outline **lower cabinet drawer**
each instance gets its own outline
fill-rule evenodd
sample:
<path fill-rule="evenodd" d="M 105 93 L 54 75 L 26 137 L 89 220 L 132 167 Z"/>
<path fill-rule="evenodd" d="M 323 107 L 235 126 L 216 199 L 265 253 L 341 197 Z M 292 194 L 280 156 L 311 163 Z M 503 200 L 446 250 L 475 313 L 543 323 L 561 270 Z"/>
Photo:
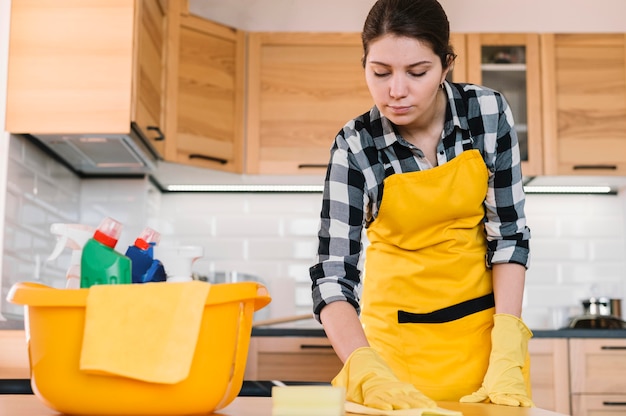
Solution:
<path fill-rule="evenodd" d="M 585 339 L 571 338 L 570 343 L 570 365 L 572 381 L 571 388 L 571 393 L 584 395 L 589 394 L 614 394 L 619 395 L 626 394 L 626 339 Z"/>
<path fill-rule="evenodd" d="M 343 364 L 336 355 L 327 338 L 323 337 L 252 337 L 250 345 L 246 370 L 244 377 L 247 380 L 269 380 L 292 381 L 321 382 L 330 382 L 341 369 Z"/>
<path fill-rule="evenodd" d="M 30 367 L 28 355 L 28 349 L 24 330 L 0 330 L 0 379 L 30 379 Z"/>
<path fill-rule="evenodd" d="M 572 416 L 594 416 L 598 415 L 607 416 L 623 416 L 626 412 L 626 394 L 620 395 L 607 394 L 603 395 L 575 394 L 572 397 Z"/>
<path fill-rule="evenodd" d="M 566 414 L 570 414 L 569 364 L 568 359 L 568 340 L 564 338 L 532 338 L 529 343 L 531 384 L 532 388 L 532 399 L 535 405 L 544 409 Z"/>

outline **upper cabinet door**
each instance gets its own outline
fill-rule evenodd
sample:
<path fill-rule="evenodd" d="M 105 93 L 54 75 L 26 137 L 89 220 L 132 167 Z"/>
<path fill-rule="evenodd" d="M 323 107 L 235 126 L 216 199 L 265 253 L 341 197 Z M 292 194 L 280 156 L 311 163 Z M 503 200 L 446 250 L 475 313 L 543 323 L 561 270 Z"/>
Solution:
<path fill-rule="evenodd" d="M 323 174 L 327 166 L 333 140 L 341 128 L 351 119 L 369 110 L 374 105 L 366 86 L 361 59 L 363 54 L 359 33 L 249 33 L 247 97 L 247 172 L 265 174 Z"/>
<path fill-rule="evenodd" d="M 134 27 L 134 0 L 96 0 L 79 4 L 75 1 L 59 0 L 13 0 L 11 6 L 11 22 L 9 44 L 6 129 L 14 133 L 114 133 L 126 132 L 130 128 Z"/>
<path fill-rule="evenodd" d="M 522 171 L 525 176 L 535 176 L 543 173 L 542 130 L 539 34 L 514 34 L 467 34 L 467 82 L 483 85 L 499 91 L 505 96 L 511 108 L 519 141 L 522 164 Z"/>
<path fill-rule="evenodd" d="M 140 0 L 137 4 L 137 11 L 135 15 L 135 55 L 136 62 L 133 74 L 133 92 L 132 109 L 132 119 L 160 154 L 163 155 L 165 143 L 164 137 L 165 113 L 163 102 L 165 86 L 165 76 L 164 72 L 165 60 L 165 47 L 166 11 L 161 2 L 153 0 Z"/>
<path fill-rule="evenodd" d="M 170 43 L 174 45 L 172 53 L 168 53 L 168 114 L 167 118 L 168 136 L 174 137 L 166 153 L 166 160 L 180 163 L 230 172 L 239 173 L 243 172 L 243 134 L 245 42 L 244 32 L 195 16 L 183 13 L 177 26 L 170 31 Z"/>
<path fill-rule="evenodd" d="M 546 174 L 573 175 L 626 175 L 626 34 L 542 34 L 542 60 L 544 119 L 545 161 Z"/>
<path fill-rule="evenodd" d="M 14 133 L 68 134 L 75 133 L 108 134 L 125 134 L 130 132 L 132 122 L 138 123 L 142 133 L 149 139 L 159 138 L 161 126 L 163 35 L 165 14 L 160 2 L 151 0 L 93 0 L 86 2 L 63 0 L 12 0 L 8 72 L 6 129 Z"/>

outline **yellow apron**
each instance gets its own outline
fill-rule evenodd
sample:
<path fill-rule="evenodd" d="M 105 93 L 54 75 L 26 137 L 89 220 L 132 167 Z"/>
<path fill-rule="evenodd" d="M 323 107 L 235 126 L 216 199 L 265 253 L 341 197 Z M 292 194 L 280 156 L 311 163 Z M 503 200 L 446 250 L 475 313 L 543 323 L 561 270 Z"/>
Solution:
<path fill-rule="evenodd" d="M 479 150 L 467 150 L 449 162 L 429 170 L 393 175 L 385 179 L 383 198 L 378 215 L 367 231 L 370 244 L 366 252 L 362 299 L 362 321 L 369 344 L 380 353 L 400 379 L 411 383 L 433 400 L 456 400 L 477 390 L 481 386 L 488 364 L 491 347 L 490 337 L 494 313 L 491 272 L 485 265 L 486 243 L 483 222 L 485 212 L 483 206 L 487 191 L 488 172 Z"/>

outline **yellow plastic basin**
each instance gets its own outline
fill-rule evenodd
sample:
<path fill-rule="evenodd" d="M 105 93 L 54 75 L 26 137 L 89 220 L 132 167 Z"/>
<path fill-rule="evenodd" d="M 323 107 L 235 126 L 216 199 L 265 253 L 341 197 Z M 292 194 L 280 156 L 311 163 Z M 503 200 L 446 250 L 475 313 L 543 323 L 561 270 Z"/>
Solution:
<path fill-rule="evenodd" d="M 83 373 L 78 369 L 84 328 L 86 300 L 89 289 L 57 289 L 34 283 L 22 282 L 14 285 L 6 298 L 9 302 L 25 305 L 25 325 L 31 372 L 31 384 L 34 392 L 48 407 L 66 414 L 115 415 L 182 415 L 207 414 L 225 407 L 236 398 L 242 386 L 250 339 L 254 311 L 261 309 L 272 300 L 264 285 L 254 282 L 213 284 L 207 298 L 201 324 L 201 328 L 188 378 L 177 384 L 164 384 L 150 383 L 128 378 Z"/>

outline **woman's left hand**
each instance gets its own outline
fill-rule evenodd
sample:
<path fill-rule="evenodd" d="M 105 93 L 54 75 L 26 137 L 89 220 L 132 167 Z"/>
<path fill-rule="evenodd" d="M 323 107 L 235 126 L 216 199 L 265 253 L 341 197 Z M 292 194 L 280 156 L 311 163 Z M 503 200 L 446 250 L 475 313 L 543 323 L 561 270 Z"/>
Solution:
<path fill-rule="evenodd" d="M 488 368 L 481 388 L 472 394 L 461 398 L 459 402 L 474 403 L 489 401 L 496 404 L 511 406 L 535 407 L 529 396 L 522 371 L 528 352 L 528 341 L 532 337 L 532 333 L 520 319 L 512 315 L 504 314 L 495 314 L 494 319 L 494 325 L 491 336 L 492 340 L 492 349 Z"/>

